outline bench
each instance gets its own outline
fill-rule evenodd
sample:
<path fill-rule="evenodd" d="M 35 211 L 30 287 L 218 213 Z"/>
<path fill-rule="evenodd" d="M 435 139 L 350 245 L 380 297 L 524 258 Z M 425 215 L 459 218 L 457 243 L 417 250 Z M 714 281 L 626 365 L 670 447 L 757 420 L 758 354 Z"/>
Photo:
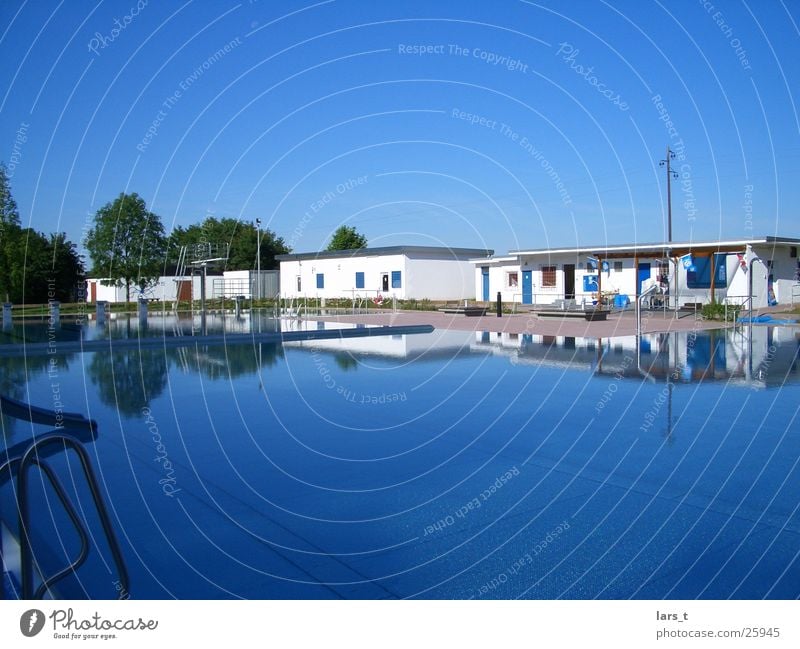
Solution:
<path fill-rule="evenodd" d="M 573 318 L 584 319 L 588 321 L 603 321 L 607 320 L 608 310 L 604 309 L 597 309 L 593 308 L 584 310 L 558 310 L 536 311 L 538 318 Z"/>
<path fill-rule="evenodd" d="M 479 316 L 483 316 L 486 314 L 487 308 L 478 306 L 458 306 L 454 307 L 447 307 L 439 308 L 438 311 L 447 314 L 459 314 L 471 317 Z"/>

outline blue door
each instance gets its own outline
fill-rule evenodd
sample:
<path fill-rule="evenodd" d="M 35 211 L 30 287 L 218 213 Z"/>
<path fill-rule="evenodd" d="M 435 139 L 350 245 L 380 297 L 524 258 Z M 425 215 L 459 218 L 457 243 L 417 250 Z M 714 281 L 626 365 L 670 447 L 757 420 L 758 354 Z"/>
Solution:
<path fill-rule="evenodd" d="M 482 293 L 484 302 L 488 302 L 490 298 L 489 285 L 489 267 L 482 267 Z"/>
<path fill-rule="evenodd" d="M 528 270 L 522 272 L 522 304 L 532 304 L 532 271 Z"/>
<path fill-rule="evenodd" d="M 642 283 L 651 277 L 651 267 L 650 263 L 639 263 L 638 268 L 638 293 L 641 294 L 642 292 Z"/>

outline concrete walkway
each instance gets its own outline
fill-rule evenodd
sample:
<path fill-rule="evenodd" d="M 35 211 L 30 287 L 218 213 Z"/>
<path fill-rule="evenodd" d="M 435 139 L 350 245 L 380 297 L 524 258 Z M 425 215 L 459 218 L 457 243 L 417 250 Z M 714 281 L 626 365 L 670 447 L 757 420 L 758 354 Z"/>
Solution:
<path fill-rule="evenodd" d="M 376 325 L 408 325 L 429 324 L 440 329 L 447 329 L 546 335 L 602 338 L 616 336 L 636 335 L 636 321 L 634 312 L 619 312 L 610 314 L 606 321 L 589 322 L 583 319 L 569 318 L 538 318 L 535 312 L 510 315 L 473 317 L 430 311 L 399 311 L 395 312 L 378 312 L 362 315 L 308 316 L 308 320 L 371 324 Z M 650 333 L 722 328 L 724 323 L 717 321 L 705 321 L 693 313 L 681 313 L 677 318 L 673 312 L 652 311 L 642 313 L 643 332 Z"/>

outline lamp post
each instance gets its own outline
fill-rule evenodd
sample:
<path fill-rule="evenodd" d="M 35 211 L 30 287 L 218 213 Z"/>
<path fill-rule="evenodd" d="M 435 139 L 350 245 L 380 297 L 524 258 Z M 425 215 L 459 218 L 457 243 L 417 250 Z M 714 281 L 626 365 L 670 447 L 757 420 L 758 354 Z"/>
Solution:
<path fill-rule="evenodd" d="M 660 161 L 659 166 L 665 166 L 667 174 L 667 240 L 670 245 L 672 242 L 672 225 L 671 202 L 671 180 L 678 177 L 678 173 L 673 170 L 671 166 L 671 161 L 675 159 L 675 154 L 668 145 L 666 149 L 666 155 L 665 159 Z M 678 270 L 676 265 L 674 276 L 675 282 L 675 308 L 676 314 L 678 309 Z M 712 263 L 712 276 L 713 274 L 713 261 Z"/>
<path fill-rule="evenodd" d="M 260 230 L 261 220 L 257 217 L 255 221 L 257 228 L 257 263 L 256 296 L 259 301 L 261 298 L 261 273 L 260 250 Z"/>
<path fill-rule="evenodd" d="M 671 203 L 671 182 L 672 178 L 678 179 L 678 173 L 671 168 L 671 161 L 675 159 L 675 153 L 670 150 L 669 146 L 667 146 L 665 159 L 660 161 L 659 166 L 665 166 L 667 174 L 667 240 L 670 244 L 672 241 L 672 226 Z"/>

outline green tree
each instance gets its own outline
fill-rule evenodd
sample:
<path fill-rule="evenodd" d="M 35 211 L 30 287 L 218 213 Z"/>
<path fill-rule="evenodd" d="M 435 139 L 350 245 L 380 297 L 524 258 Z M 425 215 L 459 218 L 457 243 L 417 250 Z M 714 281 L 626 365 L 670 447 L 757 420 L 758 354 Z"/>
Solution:
<path fill-rule="evenodd" d="M 92 273 L 107 285 L 125 286 L 126 301 L 130 301 L 130 290 L 132 285 L 144 290 L 152 281 L 158 278 L 164 266 L 167 243 L 160 217 L 148 210 L 144 200 L 135 193 L 129 194 L 121 193 L 115 200 L 99 209 L 95 216 L 94 226 L 87 235 L 86 246 L 93 264 Z"/>
<path fill-rule="evenodd" d="M 176 227 L 170 237 L 170 246 L 173 250 L 173 256 L 177 256 L 174 251 L 184 245 L 192 247 L 202 243 L 212 243 L 229 244 L 229 255 L 226 270 L 251 270 L 256 268 L 257 243 L 258 235 L 254 224 L 230 218 L 207 217 L 202 223 L 190 225 L 186 228 Z M 279 268 L 274 256 L 290 252 L 283 239 L 270 230 L 261 230 L 261 269 L 266 270 Z"/>
<path fill-rule="evenodd" d="M 11 283 L 11 302 L 36 303 L 46 302 L 48 298 L 48 283 L 53 272 L 51 250 L 47 237 L 31 228 L 21 229 L 18 241 L 18 250 L 14 252 L 10 261 Z"/>
<path fill-rule="evenodd" d="M 13 300 L 16 293 L 13 281 L 13 272 L 14 260 L 18 255 L 20 247 L 20 229 L 16 226 L 11 225 L 0 222 L 0 295 L 5 301 L 9 301 Z"/>
<path fill-rule="evenodd" d="M 62 301 L 71 301 L 74 297 L 75 290 L 83 275 L 83 265 L 77 254 L 75 244 L 68 240 L 64 233 L 46 235 L 31 228 L 24 228 L 17 231 L 11 243 L 7 245 L 2 253 L 3 272 L 6 276 L 5 291 L 8 300 L 17 303 L 42 303 L 52 299 Z"/>
<path fill-rule="evenodd" d="M 5 165 L 0 162 L 0 293 L 6 301 L 10 300 L 14 291 L 11 276 L 11 269 L 13 261 L 19 250 L 20 221 L 17 206 L 12 195 Z"/>
<path fill-rule="evenodd" d="M 76 247 L 63 233 L 46 235 L 31 228 L 21 228 L 18 210 L 12 195 L 5 167 L 0 163 L 0 293 L 7 301 L 28 303 L 45 302 L 50 298 L 63 301 L 71 300 L 78 281 L 82 280 L 83 266 L 77 254 Z"/>
<path fill-rule="evenodd" d="M 16 204 L 11 193 L 10 184 L 7 173 L 7 169 L 4 163 L 0 163 L 0 224 L 20 226 L 20 220 Z"/>
<path fill-rule="evenodd" d="M 327 248 L 328 251 L 361 249 L 367 247 L 367 240 L 365 236 L 357 231 L 355 227 L 342 225 L 335 231 Z"/>
<path fill-rule="evenodd" d="M 52 289 L 55 294 L 55 299 L 62 301 L 73 301 L 78 283 L 84 281 L 84 270 L 83 263 L 78 254 L 76 244 L 67 239 L 65 233 L 49 234 L 49 253 L 52 260 L 51 264 L 53 271 L 51 275 Z"/>

